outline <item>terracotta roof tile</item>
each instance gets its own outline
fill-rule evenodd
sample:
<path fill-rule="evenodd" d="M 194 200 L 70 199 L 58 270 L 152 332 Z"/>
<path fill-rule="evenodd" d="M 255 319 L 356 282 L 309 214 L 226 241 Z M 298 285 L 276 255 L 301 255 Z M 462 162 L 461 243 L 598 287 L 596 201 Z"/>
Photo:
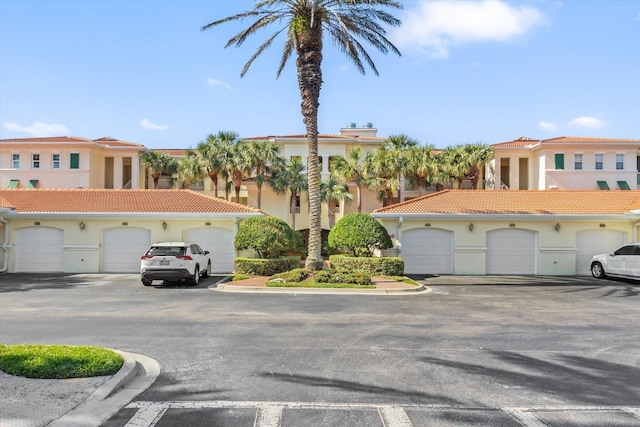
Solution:
<path fill-rule="evenodd" d="M 109 147 L 135 147 L 144 148 L 144 146 L 140 144 L 118 140 L 110 137 L 105 137 L 97 139 L 90 139 L 71 136 L 58 136 L 54 137 L 21 138 L 7 139 L 1 139 L 0 143 L 6 142 L 7 143 L 44 143 L 42 144 L 51 143 L 95 143 Z"/>
<path fill-rule="evenodd" d="M 142 190 L 78 189 L 6 189 L 0 191 L 0 207 L 14 208 L 19 212 L 45 212 L 54 213 L 71 212 L 94 213 L 151 213 L 160 212 L 183 213 L 218 213 L 259 214 L 260 210 L 193 191 L 189 190 Z"/>
<path fill-rule="evenodd" d="M 374 213 L 385 214 L 454 214 L 539 215 L 543 214 L 558 215 L 622 215 L 632 210 L 640 208 L 640 191 L 604 191 L 600 190 L 586 191 L 556 190 L 524 190 L 520 191 L 508 190 L 446 190 L 376 210 Z"/>
<path fill-rule="evenodd" d="M 582 137 L 566 136 L 552 138 L 541 140 L 532 139 L 527 137 L 521 137 L 512 141 L 491 144 L 492 147 L 497 148 L 528 148 L 539 145 L 559 143 L 574 143 L 587 144 L 591 143 L 596 144 L 640 144 L 640 139 L 625 139 L 603 138 Z"/>

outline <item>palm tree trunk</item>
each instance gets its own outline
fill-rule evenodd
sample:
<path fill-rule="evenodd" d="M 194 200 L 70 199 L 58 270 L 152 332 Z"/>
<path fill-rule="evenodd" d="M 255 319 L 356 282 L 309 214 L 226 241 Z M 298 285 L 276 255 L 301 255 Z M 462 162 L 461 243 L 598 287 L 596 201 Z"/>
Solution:
<path fill-rule="evenodd" d="M 153 187 L 154 189 L 158 189 L 158 184 L 160 175 L 161 174 L 156 172 L 152 174 L 153 183 Z"/>
<path fill-rule="evenodd" d="M 328 211 L 328 216 L 329 228 L 332 229 L 335 224 L 336 220 L 336 199 L 331 198 L 327 201 Z"/>
<path fill-rule="evenodd" d="M 361 189 L 360 185 L 357 184 L 356 187 L 357 208 L 357 212 L 360 213 L 361 213 L 362 209 L 362 204 Z"/>
<path fill-rule="evenodd" d="M 260 209 L 261 209 L 261 198 L 262 186 L 262 182 L 257 182 L 257 208 Z"/>
<path fill-rule="evenodd" d="M 218 178 L 217 173 L 210 173 L 209 176 L 213 184 L 214 190 L 214 197 L 218 198 Z"/>
<path fill-rule="evenodd" d="M 291 227 L 295 232 L 296 228 L 295 219 L 296 219 L 297 199 L 297 193 L 294 191 L 291 192 L 290 203 L 291 223 Z"/>
<path fill-rule="evenodd" d="M 309 236 L 307 257 L 305 261 L 305 267 L 314 270 L 322 270 L 323 262 L 321 251 L 321 203 L 320 184 L 321 180 L 318 153 L 318 122 L 317 124 L 320 91 L 322 83 L 321 63 L 322 59 L 322 27 L 319 19 L 311 23 L 297 35 L 296 58 L 298 82 L 302 100 L 301 110 L 306 128 L 308 151 L 307 171 L 308 176 L 309 218 Z"/>
<path fill-rule="evenodd" d="M 418 188 L 419 197 L 421 197 L 423 194 L 424 179 L 422 176 L 418 176 L 417 178 L 417 182 Z"/>

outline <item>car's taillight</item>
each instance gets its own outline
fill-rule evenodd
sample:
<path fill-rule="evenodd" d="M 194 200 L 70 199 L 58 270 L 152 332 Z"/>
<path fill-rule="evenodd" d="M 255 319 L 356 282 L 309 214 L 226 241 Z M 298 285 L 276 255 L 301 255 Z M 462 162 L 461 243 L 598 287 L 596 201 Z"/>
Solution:
<path fill-rule="evenodd" d="M 177 259 L 188 260 L 186 261 L 190 261 L 193 259 L 188 255 L 185 255 L 181 256 L 176 256 Z"/>
<path fill-rule="evenodd" d="M 154 257 L 150 255 L 143 255 L 142 257 L 141 255 L 141 260 L 151 259 Z"/>

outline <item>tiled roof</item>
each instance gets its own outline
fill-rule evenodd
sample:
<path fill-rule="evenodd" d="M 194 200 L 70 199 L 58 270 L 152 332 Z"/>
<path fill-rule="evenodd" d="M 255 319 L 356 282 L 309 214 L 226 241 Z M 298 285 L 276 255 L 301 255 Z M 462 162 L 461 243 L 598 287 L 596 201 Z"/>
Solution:
<path fill-rule="evenodd" d="M 529 148 L 540 145 L 560 143 L 560 144 L 564 143 L 569 144 L 573 143 L 586 144 L 640 144 L 640 139 L 625 139 L 603 138 L 581 137 L 565 136 L 541 140 L 533 139 L 526 137 L 521 137 L 514 140 L 500 143 L 491 144 L 492 147 L 497 148 Z"/>
<path fill-rule="evenodd" d="M 58 136 L 54 137 L 19 138 L 9 139 L 1 139 L 0 143 L 44 143 L 42 144 L 51 143 L 97 143 L 97 144 L 109 147 L 131 147 L 144 148 L 144 146 L 140 144 L 118 140 L 110 137 L 105 137 L 93 140 L 91 139 L 83 138 L 72 136 Z"/>
<path fill-rule="evenodd" d="M 140 190 L 130 189 L 122 190 L 100 189 L 6 189 L 0 191 L 0 207 L 13 208 L 18 212 L 64 213 L 68 212 L 79 213 L 153 213 L 157 212 L 178 213 L 218 213 L 258 214 L 260 210 L 200 193 L 189 190 Z"/>
<path fill-rule="evenodd" d="M 640 208 L 640 191 L 600 191 L 542 190 L 538 191 L 530 190 L 445 190 L 404 202 L 375 210 L 374 213 L 385 214 L 476 214 L 515 215 L 621 215 Z"/>
<path fill-rule="evenodd" d="M 377 141 L 383 141 L 386 139 L 381 137 L 363 136 L 342 135 L 321 134 L 317 135 L 319 140 L 324 139 L 357 139 Z M 277 136 L 273 135 L 267 136 L 249 137 L 251 138 L 243 138 L 243 140 L 252 141 L 266 140 L 279 139 L 306 139 L 306 134 L 297 134 L 295 135 L 283 135 Z"/>

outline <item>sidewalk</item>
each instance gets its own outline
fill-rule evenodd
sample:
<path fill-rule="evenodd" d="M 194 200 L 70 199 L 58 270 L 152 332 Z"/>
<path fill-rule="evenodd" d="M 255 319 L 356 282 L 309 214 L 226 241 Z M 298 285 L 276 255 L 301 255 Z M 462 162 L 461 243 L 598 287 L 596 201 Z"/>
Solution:
<path fill-rule="evenodd" d="M 0 427 L 82 427 L 99 426 L 146 389 L 152 385 L 159 375 L 161 369 L 158 362 L 146 356 L 118 351 L 124 358 L 123 366 L 115 375 L 89 378 L 80 378 L 63 380 L 49 379 L 33 379 L 10 375 L 0 371 Z"/>

